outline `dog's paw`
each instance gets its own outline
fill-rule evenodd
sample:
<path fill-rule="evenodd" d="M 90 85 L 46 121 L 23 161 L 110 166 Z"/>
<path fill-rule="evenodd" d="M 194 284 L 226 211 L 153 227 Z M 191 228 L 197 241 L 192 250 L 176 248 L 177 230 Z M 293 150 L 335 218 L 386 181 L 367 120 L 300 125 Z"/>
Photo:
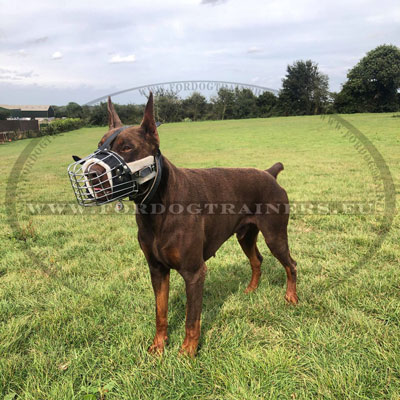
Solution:
<path fill-rule="evenodd" d="M 187 356 L 193 359 L 195 358 L 197 351 L 197 347 L 188 345 L 182 345 L 182 346 L 179 351 L 179 355 L 183 356 Z"/>
<path fill-rule="evenodd" d="M 244 291 L 245 294 L 246 292 L 246 294 L 254 292 L 257 288 L 257 286 L 253 286 L 249 285 Z"/>
<path fill-rule="evenodd" d="M 167 339 L 163 340 L 160 340 L 154 339 L 153 344 L 147 349 L 148 353 L 155 355 L 159 355 L 163 354 L 165 345 L 167 341 Z"/>
<path fill-rule="evenodd" d="M 298 297 L 296 293 L 290 292 L 285 294 L 285 299 L 287 302 L 295 305 L 298 304 Z"/>
<path fill-rule="evenodd" d="M 164 346 L 158 346 L 153 344 L 153 345 L 150 346 L 147 351 L 148 351 L 149 354 L 156 355 L 162 355 L 164 351 Z"/>

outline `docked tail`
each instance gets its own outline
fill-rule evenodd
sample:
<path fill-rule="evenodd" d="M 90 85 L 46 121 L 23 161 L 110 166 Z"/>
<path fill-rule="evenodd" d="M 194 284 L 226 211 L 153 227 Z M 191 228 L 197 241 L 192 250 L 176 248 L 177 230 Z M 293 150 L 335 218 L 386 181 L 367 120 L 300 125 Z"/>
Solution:
<path fill-rule="evenodd" d="M 280 171 L 281 172 L 284 168 L 284 167 L 282 163 L 278 162 L 279 163 L 276 163 L 268 169 L 266 171 L 276 178 Z"/>

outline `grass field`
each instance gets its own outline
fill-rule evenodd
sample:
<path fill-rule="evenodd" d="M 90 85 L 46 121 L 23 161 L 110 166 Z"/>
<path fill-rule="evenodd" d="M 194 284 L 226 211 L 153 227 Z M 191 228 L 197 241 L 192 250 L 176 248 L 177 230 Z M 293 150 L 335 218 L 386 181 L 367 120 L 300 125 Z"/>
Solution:
<path fill-rule="evenodd" d="M 95 148 L 106 128 L 91 128 L 66 133 L 52 138 L 28 171 L 24 170 L 18 183 L 13 181 L 7 187 L 7 177 L 23 166 L 14 164 L 25 147 L 40 139 L 29 139 L 0 146 L 1 190 L 0 234 L 0 399 L 253 399 L 400 399 L 400 252 L 399 237 L 400 219 L 397 215 L 379 250 L 370 245 L 385 231 L 381 215 L 301 215 L 292 215 L 289 225 L 289 240 L 293 257 L 297 260 L 299 305 L 295 308 L 284 303 L 285 273 L 259 237 L 259 248 L 264 257 L 260 288 L 248 296 L 244 290 L 250 278 L 250 267 L 235 238 L 231 238 L 208 263 L 203 310 L 201 348 L 195 361 L 177 355 L 184 336 L 185 296 L 183 281 L 177 273 L 172 273 L 169 320 L 170 343 L 162 358 L 154 358 L 146 353 L 154 332 L 154 301 L 147 264 L 136 240 L 137 229 L 133 215 L 29 215 L 25 202 L 74 202 L 73 194 L 65 171 L 73 153 L 84 157 Z M 188 167 L 235 166 L 266 168 L 279 160 L 286 166 L 278 179 L 293 201 L 347 201 L 376 202 L 378 198 L 376 177 L 354 145 L 326 120 L 317 116 L 168 124 L 160 126 L 161 150 L 175 165 Z M 382 155 L 391 171 L 398 193 L 400 173 L 400 119 L 388 114 L 343 116 L 370 139 Z"/>

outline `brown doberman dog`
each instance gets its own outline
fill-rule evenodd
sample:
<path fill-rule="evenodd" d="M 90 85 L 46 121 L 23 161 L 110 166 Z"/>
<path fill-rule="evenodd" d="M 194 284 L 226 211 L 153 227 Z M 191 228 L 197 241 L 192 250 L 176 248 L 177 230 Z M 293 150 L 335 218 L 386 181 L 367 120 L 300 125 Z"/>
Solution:
<path fill-rule="evenodd" d="M 285 298 L 288 302 L 295 304 L 299 301 L 296 292 L 296 263 L 290 255 L 287 236 L 287 226 L 289 217 L 287 193 L 276 181 L 276 175 L 284 168 L 279 162 L 266 171 L 250 168 L 225 168 L 193 169 L 179 168 L 173 165 L 166 157 L 161 155 L 162 161 L 161 179 L 157 190 L 147 204 L 146 210 L 140 207 L 136 215 L 139 242 L 149 265 L 156 306 L 156 333 L 149 351 L 153 353 L 162 353 L 167 340 L 167 319 L 170 270 L 174 269 L 183 277 L 186 287 L 187 304 L 186 313 L 186 335 L 180 351 L 193 357 L 196 353 L 200 335 L 200 320 L 202 307 L 203 287 L 206 274 L 206 262 L 231 235 L 236 234 L 240 245 L 250 262 L 252 273 L 251 280 L 245 292 L 251 292 L 258 287 L 261 271 L 260 266 L 263 259 L 257 248 L 257 236 L 260 230 L 271 252 L 285 268 L 287 276 L 287 288 Z M 153 155 L 160 155 L 159 148 L 160 141 L 153 113 L 153 95 L 150 93 L 141 125 L 127 128 L 117 136 L 110 149 L 121 156 L 127 163 Z M 122 126 L 121 122 L 109 97 L 108 103 L 109 121 L 109 132 L 105 134 L 99 145 Z M 151 205 L 161 205 L 166 212 L 148 212 Z M 182 209 L 189 205 L 191 212 L 178 212 Z M 175 205 L 172 211 L 167 207 L 171 204 Z M 241 204 L 239 211 L 234 207 Z M 134 200 L 140 204 L 140 198 Z M 204 212 L 206 204 L 208 212 Z"/>

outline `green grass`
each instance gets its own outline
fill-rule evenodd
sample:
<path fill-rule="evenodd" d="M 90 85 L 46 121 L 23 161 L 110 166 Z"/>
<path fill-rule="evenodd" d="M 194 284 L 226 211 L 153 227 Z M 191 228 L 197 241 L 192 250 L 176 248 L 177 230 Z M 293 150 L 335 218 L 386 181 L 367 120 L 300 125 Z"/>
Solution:
<path fill-rule="evenodd" d="M 154 300 L 147 265 L 136 238 L 137 230 L 133 216 L 107 215 L 74 215 L 31 216 L 25 209 L 24 202 L 75 201 L 65 170 L 73 154 L 84 156 L 95 148 L 105 129 L 93 127 L 55 136 L 29 171 L 22 173 L 16 196 L 5 200 L 7 180 L 20 153 L 34 138 L 0 146 L 1 185 L 0 229 L 0 398 L 31 399 L 266 399 L 400 399 L 400 255 L 399 236 L 400 220 L 397 215 L 380 249 L 374 253 L 371 244 L 382 232 L 382 215 L 293 215 L 288 226 L 292 256 L 298 261 L 300 304 L 295 308 L 284 302 L 285 272 L 259 238 L 259 248 L 264 256 L 263 273 L 259 289 L 249 296 L 242 293 L 250 278 L 250 267 L 235 238 L 231 238 L 208 263 L 208 274 L 205 286 L 201 346 L 197 360 L 177 356 L 184 334 L 185 298 L 183 280 L 172 272 L 169 321 L 170 343 L 162 358 L 154 358 L 146 352 L 155 331 Z M 159 128 L 163 152 L 175 165 L 184 167 L 235 166 L 267 168 L 278 160 L 286 165 L 278 180 L 293 201 L 375 201 L 377 197 L 375 179 L 364 160 L 351 143 L 323 119 L 317 116 L 210 122 L 166 124 Z M 399 194 L 399 121 L 390 114 L 344 116 L 374 143 L 390 168 Z"/>

